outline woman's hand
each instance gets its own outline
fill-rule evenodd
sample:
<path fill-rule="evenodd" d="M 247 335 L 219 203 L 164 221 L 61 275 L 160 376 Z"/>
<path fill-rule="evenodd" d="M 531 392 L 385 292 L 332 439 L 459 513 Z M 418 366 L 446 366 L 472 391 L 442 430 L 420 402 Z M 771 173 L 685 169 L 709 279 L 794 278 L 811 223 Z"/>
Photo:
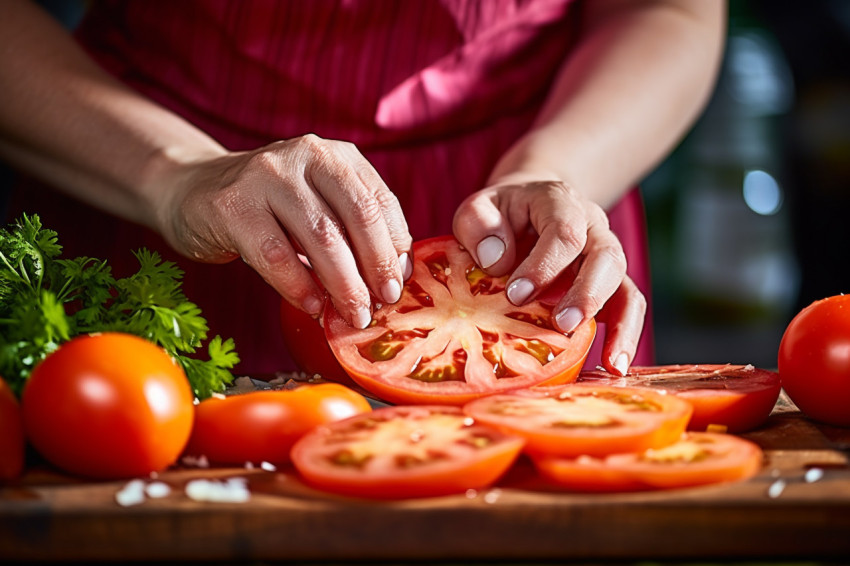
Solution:
<path fill-rule="evenodd" d="M 621 244 L 609 227 L 607 216 L 601 208 L 564 183 L 555 179 L 541 180 L 516 175 L 501 178 L 497 182 L 466 199 L 457 210 L 454 219 L 454 233 L 485 271 L 494 275 L 504 275 L 517 261 L 517 237 L 533 229 L 539 236 L 535 245 L 510 276 L 507 287 L 508 298 L 516 305 L 525 303 L 547 288 L 565 271 L 574 270 L 576 280 L 554 310 L 556 325 L 564 332 L 570 332 L 584 320 L 593 317 L 606 324 L 607 331 L 602 353 L 603 364 L 608 370 L 621 375 L 625 374 L 635 354 L 646 310 L 646 300 L 635 284 L 626 274 L 626 260 Z"/>
<path fill-rule="evenodd" d="M 232 153 L 176 167 L 171 190 L 162 190 L 157 212 L 158 228 L 172 246 L 186 256 L 205 262 L 222 263 L 240 256 L 292 304 L 314 315 L 321 311 L 325 293 L 314 281 L 302 259 L 307 260 L 341 314 L 354 326 L 364 329 L 371 320 L 371 295 L 389 304 L 398 301 L 404 281 L 412 271 L 409 255 L 411 240 L 399 202 L 370 164 L 353 144 L 308 135 L 278 142 L 250 152 Z"/>

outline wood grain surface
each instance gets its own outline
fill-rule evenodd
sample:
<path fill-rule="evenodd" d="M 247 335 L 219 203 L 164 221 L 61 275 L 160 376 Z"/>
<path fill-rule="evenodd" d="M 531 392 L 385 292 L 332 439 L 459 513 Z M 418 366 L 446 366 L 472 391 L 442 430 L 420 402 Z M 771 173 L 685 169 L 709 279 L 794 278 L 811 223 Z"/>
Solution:
<path fill-rule="evenodd" d="M 170 495 L 122 508 L 114 497 L 126 482 L 90 482 L 64 477 L 49 469 L 32 469 L 18 483 L 0 488 L 0 563 L 15 560 L 89 561 L 96 560 L 335 561 L 559 561 L 677 559 L 821 559 L 833 561 L 850 558 L 850 430 L 819 425 L 805 418 L 782 398 L 766 426 L 745 436 L 764 447 L 766 458 L 761 474 L 746 482 L 664 492 L 596 495 L 556 491 L 536 481 L 528 464 L 521 463 L 498 486 L 476 494 L 395 502 L 375 502 L 341 498 L 315 491 L 301 484 L 292 470 L 179 468 L 159 475 L 172 489 Z M 198 502 L 187 497 L 183 488 L 191 478 L 227 478 L 246 477 L 252 496 L 247 503 Z M 824 471 L 820 481 L 806 482 L 806 472 L 815 467 Z"/>

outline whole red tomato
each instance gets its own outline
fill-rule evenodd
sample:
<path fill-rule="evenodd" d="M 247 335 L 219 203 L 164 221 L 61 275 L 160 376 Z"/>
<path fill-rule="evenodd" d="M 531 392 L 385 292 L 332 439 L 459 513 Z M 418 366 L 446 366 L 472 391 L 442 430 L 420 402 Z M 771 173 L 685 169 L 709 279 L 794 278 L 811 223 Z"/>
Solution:
<path fill-rule="evenodd" d="M 194 417 L 193 395 L 183 370 L 163 349 L 139 337 L 120 333 L 104 333 L 77 337 L 63 344 L 36 367 L 24 388 L 22 406 L 26 433 L 33 446 L 51 463 L 68 472 L 94 478 L 119 478 L 137 476 L 164 469 L 176 461 L 188 441 Z"/>
<path fill-rule="evenodd" d="M 257 391 L 221 398 L 208 398 L 197 405 L 193 432 L 185 453 L 194 456 L 205 456 L 212 462 L 220 464 L 236 464 L 268 462 L 277 464 L 288 462 L 291 447 L 300 437 L 317 426 L 371 411 L 371 406 L 363 396 L 340 384 L 330 383 L 315 385 L 305 385 L 292 390 Z"/>
<path fill-rule="evenodd" d="M 24 462 L 25 446 L 22 417 L 18 401 L 2 377 L 0 377 L 0 481 L 13 479 L 19 476 L 23 470 Z"/>
<path fill-rule="evenodd" d="M 354 383 L 335 357 L 327 341 L 324 331 L 318 321 L 303 311 L 291 305 L 286 299 L 282 299 L 280 310 L 281 326 L 285 343 L 292 358 L 300 370 L 310 375 L 319 375 L 326 380 L 349 385 Z"/>
<path fill-rule="evenodd" d="M 778 359 L 778 366 L 782 387 L 802 412 L 816 420 L 841 426 L 850 426 L 850 296 L 838 295 L 819 300 L 802 310 L 789 324 L 781 340 Z"/>

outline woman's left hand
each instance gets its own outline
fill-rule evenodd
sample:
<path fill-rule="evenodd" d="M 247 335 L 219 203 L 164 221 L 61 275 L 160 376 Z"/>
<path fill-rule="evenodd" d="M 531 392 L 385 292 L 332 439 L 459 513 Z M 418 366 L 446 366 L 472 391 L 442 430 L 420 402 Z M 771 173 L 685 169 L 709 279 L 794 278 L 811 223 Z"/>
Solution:
<path fill-rule="evenodd" d="M 516 264 L 518 250 L 517 239 L 531 230 L 540 235 L 535 245 L 510 276 L 507 287 L 509 301 L 519 305 L 531 300 L 548 287 L 566 270 L 574 270 L 576 280 L 553 311 L 556 324 L 562 332 L 570 332 L 585 320 L 593 317 L 606 324 L 606 334 L 602 352 L 602 364 L 614 374 L 624 375 L 635 355 L 646 311 L 646 299 L 626 273 L 626 258 L 619 240 L 610 229 L 607 216 L 602 208 L 563 182 L 552 178 L 537 180 L 533 177 L 513 175 L 501 179 L 466 199 L 455 212 L 453 228 L 455 236 L 470 252 L 480 267 L 492 275 L 504 275 Z"/>

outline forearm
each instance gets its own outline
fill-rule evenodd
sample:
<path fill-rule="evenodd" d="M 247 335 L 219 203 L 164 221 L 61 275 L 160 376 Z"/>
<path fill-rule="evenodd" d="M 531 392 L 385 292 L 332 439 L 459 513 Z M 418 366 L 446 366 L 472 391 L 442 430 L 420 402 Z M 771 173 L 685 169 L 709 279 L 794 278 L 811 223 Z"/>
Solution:
<path fill-rule="evenodd" d="M 0 140 L 0 157 L 21 169 L 30 172 L 55 186 L 97 206 L 133 221 L 152 226 L 156 224 L 156 204 L 166 171 L 180 164 L 223 153 L 223 148 L 192 125 L 126 87 L 101 70 L 51 17 L 27 1 L 6 0 L 0 19 Z"/>
<path fill-rule="evenodd" d="M 606 208 L 612 206 L 626 190 L 648 173 L 678 142 L 702 110 L 712 89 L 721 57 L 725 17 L 725 4 L 719 0 L 650 1 L 592 0 L 582 4 L 581 35 L 575 48 L 561 70 L 547 100 L 531 130 L 513 146 L 497 165 L 491 177 L 493 183 L 508 176 L 515 179 L 542 177 L 563 181 Z"/>

